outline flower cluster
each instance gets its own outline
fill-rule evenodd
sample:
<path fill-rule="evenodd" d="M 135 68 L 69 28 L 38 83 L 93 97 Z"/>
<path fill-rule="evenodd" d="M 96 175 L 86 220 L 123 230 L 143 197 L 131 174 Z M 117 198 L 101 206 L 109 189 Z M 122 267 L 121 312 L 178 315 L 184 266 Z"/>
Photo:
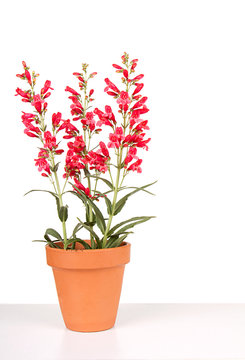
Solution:
<path fill-rule="evenodd" d="M 65 223 L 68 217 L 67 206 L 63 205 L 62 199 L 67 183 L 71 184 L 74 193 L 85 201 L 86 211 L 86 222 L 91 228 L 91 246 L 95 249 L 93 228 L 95 221 L 103 234 L 103 238 L 100 243 L 97 236 L 97 246 L 106 247 L 108 238 L 110 238 L 110 228 L 113 216 L 117 214 L 127 201 L 116 204 L 118 192 L 123 189 L 122 185 L 125 177 L 131 172 L 142 173 L 142 161 L 138 153 L 140 149 L 147 150 L 150 139 L 145 135 L 149 129 L 148 120 L 141 118 L 150 111 L 146 105 L 147 97 L 141 94 L 144 85 L 142 81 L 144 74 L 135 75 L 138 59 L 129 60 L 129 55 L 125 52 L 122 58 L 122 65 L 113 64 L 113 66 L 120 75 L 122 85 L 115 85 L 109 78 L 105 78 L 106 86 L 104 90 L 109 96 L 115 99 L 116 110 L 105 104 L 104 111 L 92 106 L 94 99 L 94 89 L 88 89 L 88 82 L 98 73 L 94 72 L 88 74 L 88 64 L 82 64 L 82 71 L 73 73 L 78 82 L 78 90 L 67 85 L 64 90 L 69 94 L 71 119 L 63 119 L 61 112 L 52 113 L 50 124 L 46 124 L 46 115 L 48 108 L 47 100 L 53 90 L 50 80 L 46 80 L 39 92 L 35 91 L 36 80 L 39 75 L 31 71 L 23 60 L 24 72 L 16 76 L 27 83 L 28 90 L 17 88 L 16 95 L 20 96 L 23 102 L 31 105 L 31 111 L 22 113 L 21 119 L 25 127 L 24 132 L 27 136 L 38 139 L 41 143 L 35 163 L 42 176 L 48 178 L 51 182 L 54 190 L 53 194 L 56 198 L 59 218 L 62 222 L 64 244 L 68 245 Z M 63 178 L 64 185 L 61 187 L 58 176 L 59 162 L 56 161 L 56 157 L 64 153 L 64 149 L 60 148 L 60 143 L 65 140 L 65 160 Z M 97 207 L 93 208 L 93 202 L 102 198 L 105 199 L 109 218 L 101 221 L 101 215 Z M 111 189 L 105 193 L 97 189 L 98 180 L 102 180 Z M 112 192 L 113 198 L 112 202 L 106 195 Z M 101 136 L 102 132 L 106 133 L 108 131 L 103 140 Z M 118 237 L 112 237 L 110 241 L 115 241 Z M 128 235 L 123 232 L 123 238 Z M 100 219 L 96 220 L 97 215 Z"/>
<path fill-rule="evenodd" d="M 16 75 L 21 79 L 27 81 L 29 88 L 28 90 L 23 90 L 19 88 L 16 89 L 16 96 L 18 95 L 22 97 L 22 101 L 30 103 L 35 108 L 34 113 L 30 113 L 22 112 L 21 120 L 25 127 L 24 133 L 28 136 L 33 138 L 37 138 L 41 141 L 42 145 L 38 154 L 38 158 L 35 160 L 35 164 L 43 177 L 48 177 L 53 183 L 51 171 L 54 169 L 54 156 L 62 154 L 64 150 L 59 148 L 56 137 L 58 131 L 62 130 L 61 119 L 62 116 L 60 112 L 52 114 L 52 131 L 48 131 L 44 120 L 48 105 L 46 100 L 51 94 L 50 90 L 53 90 L 50 80 L 47 80 L 37 95 L 35 91 L 36 79 L 39 75 L 33 71 L 31 75 L 25 62 L 23 60 L 22 64 L 24 69 L 24 73 Z"/>
<path fill-rule="evenodd" d="M 118 112 L 122 114 L 123 122 L 119 127 L 117 122 L 110 106 L 105 106 L 105 112 L 103 112 L 97 108 L 93 112 L 100 118 L 97 122 L 98 126 L 106 125 L 110 126 L 113 130 L 109 135 L 108 149 L 109 148 L 119 149 L 121 147 L 126 148 L 126 155 L 124 161 L 124 168 L 126 172 L 131 171 L 142 172 L 141 167 L 142 159 L 136 158 L 137 148 L 142 148 L 148 150 L 148 145 L 150 138 L 145 139 L 145 130 L 149 130 L 148 121 L 141 118 L 142 115 L 147 113 L 149 110 L 146 105 L 147 97 L 141 95 L 140 93 L 144 86 L 144 85 L 141 81 L 145 75 L 142 74 L 132 77 L 138 62 L 138 59 L 133 59 L 131 62 L 127 53 L 122 56 L 122 66 L 113 63 L 113 66 L 116 70 L 116 72 L 122 74 L 122 82 L 126 88 L 125 90 L 121 90 L 108 78 L 105 79 L 106 86 L 104 90 L 107 94 L 114 97 L 119 107 Z M 131 162 L 136 159 L 134 163 Z"/>

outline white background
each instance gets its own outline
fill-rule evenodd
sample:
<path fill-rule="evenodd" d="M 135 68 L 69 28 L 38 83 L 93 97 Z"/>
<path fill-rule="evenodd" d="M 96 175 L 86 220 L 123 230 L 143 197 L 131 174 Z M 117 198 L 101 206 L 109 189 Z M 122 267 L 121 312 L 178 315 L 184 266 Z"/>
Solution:
<path fill-rule="evenodd" d="M 41 238 L 47 227 L 59 228 L 53 199 L 45 194 L 34 194 L 24 197 L 24 193 L 33 188 L 49 188 L 48 182 L 39 175 L 33 160 L 37 154 L 37 142 L 23 134 L 23 126 L 20 119 L 21 111 L 31 109 L 14 96 L 15 88 L 23 83 L 14 75 L 21 72 L 21 61 L 25 60 L 32 68 L 41 73 L 39 80 L 41 84 L 47 79 L 51 80 L 55 90 L 49 100 L 49 111 L 61 111 L 65 119 L 69 117 L 69 102 L 63 88 L 67 85 L 76 86 L 71 72 L 79 71 L 82 62 L 90 62 L 91 70 L 100 73 L 94 83 L 96 87 L 96 105 L 101 108 L 107 103 L 112 105 L 112 99 L 103 93 L 104 78 L 108 76 L 114 81 L 117 77 L 110 64 L 119 62 L 124 50 L 140 60 L 138 70 L 145 74 L 144 94 L 149 97 L 148 105 L 151 110 L 147 115 L 150 124 L 152 141 L 148 153 L 144 153 L 143 174 L 131 176 L 133 184 L 143 184 L 159 179 L 154 187 L 155 197 L 139 194 L 130 200 L 121 218 L 140 215 L 156 215 L 157 218 L 136 228 L 130 239 L 132 246 L 132 259 L 126 270 L 121 302 L 245 302 L 244 276 L 245 272 L 245 170 L 244 166 L 245 134 L 245 3 L 241 1 L 103 1 L 23 1 L 2 2 L 0 15 L 1 37 L 1 84 L 0 88 L 1 110 L 1 192 L 0 303 L 52 303 L 57 301 L 51 270 L 46 264 L 44 246 L 30 241 Z M 69 219 L 83 212 L 77 203 Z"/>

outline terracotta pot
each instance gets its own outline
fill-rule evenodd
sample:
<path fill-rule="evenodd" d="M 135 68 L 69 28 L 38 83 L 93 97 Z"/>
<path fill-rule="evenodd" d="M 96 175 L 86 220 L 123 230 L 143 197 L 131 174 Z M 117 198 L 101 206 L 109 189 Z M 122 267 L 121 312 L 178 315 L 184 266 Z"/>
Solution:
<path fill-rule="evenodd" d="M 81 244 L 76 243 L 76 249 L 72 250 L 66 250 L 53 248 L 46 246 L 47 263 L 52 267 L 61 310 L 66 327 L 71 330 L 85 332 L 100 331 L 108 329 L 113 327 L 115 323 L 120 297 L 125 264 L 129 263 L 130 257 L 130 243 L 123 243 L 120 247 L 114 248 L 90 250 L 84 250 Z"/>

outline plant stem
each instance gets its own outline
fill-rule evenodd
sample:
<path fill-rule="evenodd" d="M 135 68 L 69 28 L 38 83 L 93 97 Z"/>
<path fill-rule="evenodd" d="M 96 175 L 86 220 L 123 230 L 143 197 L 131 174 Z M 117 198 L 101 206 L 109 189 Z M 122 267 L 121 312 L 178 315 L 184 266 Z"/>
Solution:
<path fill-rule="evenodd" d="M 117 173 L 116 181 L 114 189 L 114 193 L 112 205 L 112 210 L 110 215 L 109 216 L 109 217 L 106 229 L 103 240 L 102 247 L 104 248 L 106 245 L 107 239 L 107 235 L 110 229 L 111 223 L 114 215 L 116 203 L 118 191 L 119 185 L 120 176 L 121 168 L 121 162 L 123 149 L 121 148 L 120 148 L 118 157 L 117 166 L 118 166 Z"/>
<path fill-rule="evenodd" d="M 57 174 L 57 171 L 54 171 L 54 176 L 56 184 L 58 199 L 59 197 L 59 204 L 61 208 L 63 205 L 62 194 L 63 196 L 64 187 L 61 194 L 61 191 L 59 181 Z M 67 238 L 66 226 L 65 221 L 62 221 L 62 226 L 64 241 L 64 248 L 66 248 Z M 54 167 L 55 166 L 53 154 L 51 154 L 51 162 L 54 169 Z"/>

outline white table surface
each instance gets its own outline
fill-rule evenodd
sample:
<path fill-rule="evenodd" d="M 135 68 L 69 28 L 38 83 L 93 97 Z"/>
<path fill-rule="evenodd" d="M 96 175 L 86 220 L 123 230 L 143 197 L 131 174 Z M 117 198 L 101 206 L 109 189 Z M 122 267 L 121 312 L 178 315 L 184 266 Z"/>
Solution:
<path fill-rule="evenodd" d="M 119 309 L 118 318 L 114 328 L 107 331 L 95 333 L 83 333 L 73 332 L 65 328 L 58 305 L 0 305 L 0 360 L 7 360 L 91 360 L 153 360 L 157 359 L 166 360 L 211 360 L 245 359 L 245 304 L 126 304 L 122 304 Z"/>

